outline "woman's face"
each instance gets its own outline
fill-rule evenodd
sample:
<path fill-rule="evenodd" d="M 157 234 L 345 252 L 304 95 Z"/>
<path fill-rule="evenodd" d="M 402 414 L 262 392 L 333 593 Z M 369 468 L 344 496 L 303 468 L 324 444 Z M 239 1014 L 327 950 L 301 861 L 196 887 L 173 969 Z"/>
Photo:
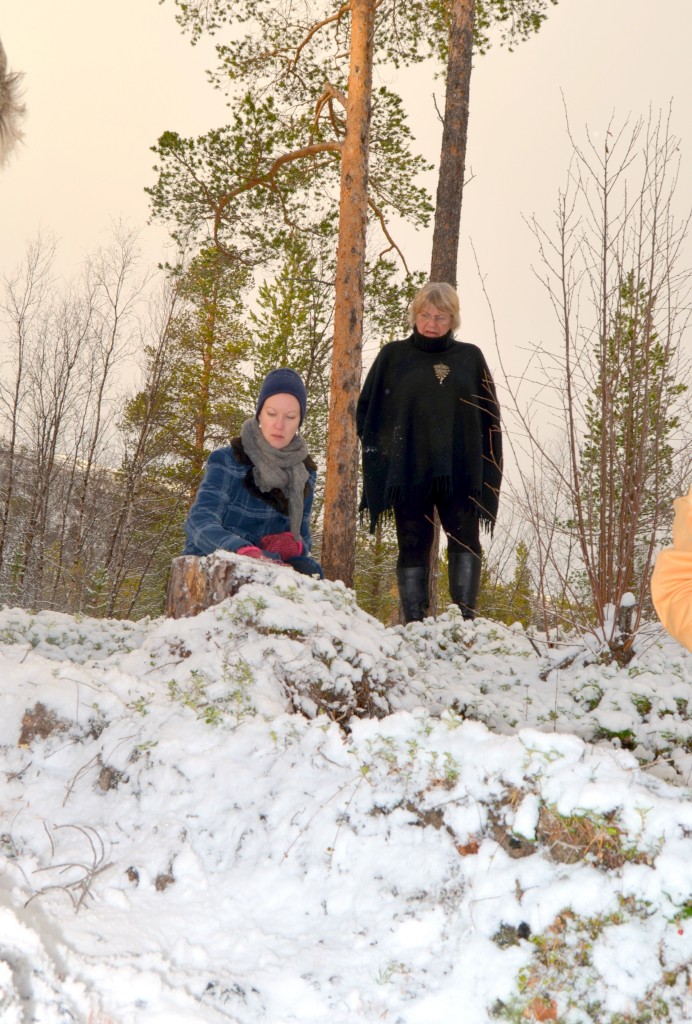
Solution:
<path fill-rule="evenodd" d="M 300 405 L 297 398 L 292 394 L 278 393 L 266 399 L 261 408 L 258 418 L 260 429 L 265 440 L 274 448 L 282 449 L 292 441 L 300 426 Z"/>
<path fill-rule="evenodd" d="M 415 319 L 415 325 L 418 332 L 425 337 L 434 338 L 440 337 L 444 335 L 449 331 L 451 324 L 451 315 L 428 303 L 422 306 Z"/>

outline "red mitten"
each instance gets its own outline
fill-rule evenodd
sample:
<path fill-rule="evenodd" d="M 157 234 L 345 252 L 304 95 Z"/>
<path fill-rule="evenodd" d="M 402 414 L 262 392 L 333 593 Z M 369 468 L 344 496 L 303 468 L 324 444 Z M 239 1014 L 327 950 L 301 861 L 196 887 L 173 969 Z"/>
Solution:
<path fill-rule="evenodd" d="M 274 534 L 266 535 L 260 539 L 260 546 L 264 551 L 278 554 L 282 560 L 286 561 L 297 557 L 303 553 L 303 544 L 301 540 L 296 540 L 291 532 L 285 532 Z"/>
<path fill-rule="evenodd" d="M 262 551 L 257 547 L 253 545 L 250 545 L 237 549 L 236 553 L 241 555 L 259 560 L 270 561 L 280 561 L 280 554 L 273 555 L 268 552 L 266 553 Z"/>

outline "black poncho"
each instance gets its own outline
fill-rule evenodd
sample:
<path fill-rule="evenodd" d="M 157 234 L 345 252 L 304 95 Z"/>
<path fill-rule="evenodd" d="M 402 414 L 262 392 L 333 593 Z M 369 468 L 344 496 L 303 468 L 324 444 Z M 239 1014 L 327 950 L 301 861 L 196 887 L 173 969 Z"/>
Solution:
<path fill-rule="evenodd" d="M 371 533 L 380 516 L 406 500 L 407 493 L 450 494 L 458 499 L 461 507 L 476 514 L 490 530 L 496 519 L 502 474 L 502 457 L 500 415 L 494 384 L 481 350 L 477 346 L 456 341 L 448 334 L 441 338 L 427 339 L 415 331 L 409 338 L 384 345 L 367 375 L 357 406 L 357 431 L 362 445 L 363 467 L 363 493 L 359 510 L 369 512 Z"/>

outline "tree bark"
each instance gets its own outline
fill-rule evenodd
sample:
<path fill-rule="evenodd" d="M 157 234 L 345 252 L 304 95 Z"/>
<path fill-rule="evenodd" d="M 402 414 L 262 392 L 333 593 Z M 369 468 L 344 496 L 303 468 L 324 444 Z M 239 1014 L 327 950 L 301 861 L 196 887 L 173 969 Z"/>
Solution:
<path fill-rule="evenodd" d="M 353 586 L 355 554 L 358 476 L 358 445 L 355 426 L 355 410 L 361 381 L 365 254 L 368 201 L 368 167 L 371 105 L 375 0 L 351 0 L 351 33 L 346 128 L 342 152 L 339 239 L 337 252 L 335 313 L 324 510 L 324 536 L 321 557 L 327 579 L 340 579 L 349 587 Z"/>
<path fill-rule="evenodd" d="M 222 551 L 206 557 L 186 555 L 173 559 L 167 593 L 166 616 L 176 618 L 193 616 L 237 593 L 240 587 L 252 580 L 252 566 L 246 572 L 237 558 L 228 558 Z"/>
<path fill-rule="evenodd" d="M 450 16 L 446 81 L 445 109 L 436 200 L 430 277 L 432 281 L 445 282 L 456 288 L 461 207 L 464 181 L 469 112 L 470 85 L 477 0 L 453 0 Z"/>

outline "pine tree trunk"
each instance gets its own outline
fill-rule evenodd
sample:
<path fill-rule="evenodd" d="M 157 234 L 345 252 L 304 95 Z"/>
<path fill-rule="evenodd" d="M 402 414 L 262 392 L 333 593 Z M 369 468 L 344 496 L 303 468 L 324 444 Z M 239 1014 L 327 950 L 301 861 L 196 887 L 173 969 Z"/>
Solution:
<path fill-rule="evenodd" d="M 358 445 L 355 427 L 355 409 L 360 387 L 362 364 L 362 342 L 369 144 L 370 131 L 375 0 L 351 0 L 351 32 L 346 129 L 342 152 L 340 208 L 336 274 L 336 295 L 325 492 L 322 562 L 327 579 L 340 579 L 349 587 L 353 586 L 357 511 L 358 463 Z"/>
<path fill-rule="evenodd" d="M 464 180 L 469 113 L 470 83 L 472 63 L 476 0 L 454 0 L 451 10 L 449 32 L 445 108 L 436 200 L 430 277 L 432 281 L 445 282 L 456 288 L 461 208 Z"/>

